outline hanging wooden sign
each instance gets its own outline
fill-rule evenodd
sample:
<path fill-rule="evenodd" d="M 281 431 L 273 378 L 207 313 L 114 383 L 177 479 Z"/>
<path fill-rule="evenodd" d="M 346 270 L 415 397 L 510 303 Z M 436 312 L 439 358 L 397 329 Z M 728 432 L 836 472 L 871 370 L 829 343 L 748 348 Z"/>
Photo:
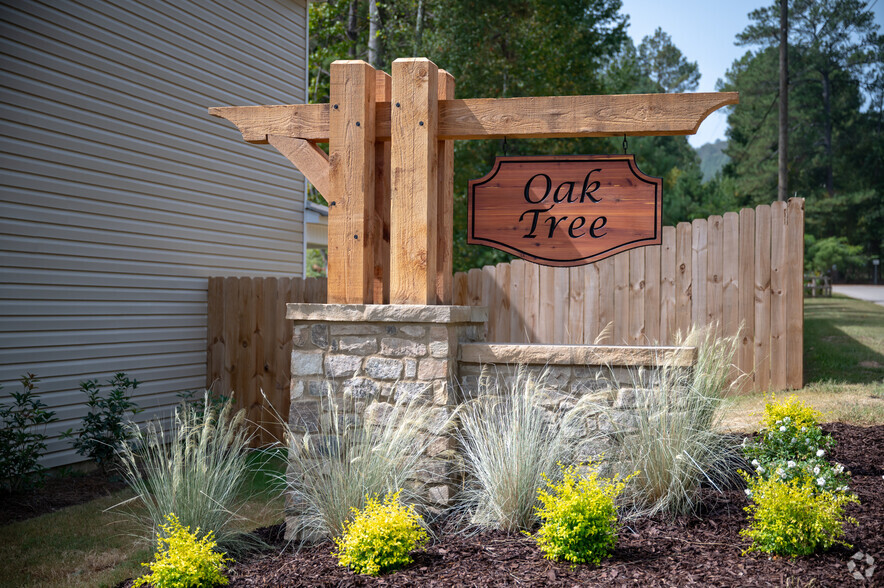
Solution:
<path fill-rule="evenodd" d="M 638 170 L 632 154 L 631 155 L 497 157 L 490 174 L 469 182 L 468 243 L 490 246 L 539 264 L 553 266 L 575 266 L 588 264 L 632 248 L 661 243 L 662 225 L 662 179 L 649 176 Z"/>

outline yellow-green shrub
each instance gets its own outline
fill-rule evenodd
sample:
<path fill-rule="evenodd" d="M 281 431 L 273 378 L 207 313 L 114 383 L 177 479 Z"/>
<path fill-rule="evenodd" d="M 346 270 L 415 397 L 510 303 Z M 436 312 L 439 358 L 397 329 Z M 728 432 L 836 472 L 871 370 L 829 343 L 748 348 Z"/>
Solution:
<path fill-rule="evenodd" d="M 415 512 L 413 504 L 406 507 L 399 501 L 400 490 L 392 495 L 388 494 L 382 503 L 378 500 L 378 496 L 366 497 L 367 502 L 364 510 L 352 509 L 354 520 L 345 524 L 343 536 L 334 540 L 338 548 L 335 554 L 338 558 L 340 565 L 348 567 L 356 573 L 374 576 L 412 562 L 410 552 L 426 544 L 428 537 L 426 532 L 420 525 L 421 517 Z"/>
<path fill-rule="evenodd" d="M 563 470 L 563 480 L 558 483 L 547 482 L 547 488 L 538 489 L 538 498 L 542 505 L 536 511 L 543 524 L 534 537 L 547 559 L 564 560 L 574 563 L 591 563 L 597 565 L 609 555 L 616 543 L 619 526 L 616 507 L 614 502 L 631 476 L 623 480 L 616 476 L 610 480 L 600 480 L 596 468 L 589 463 L 589 472 L 582 476 L 575 465 Z"/>
<path fill-rule="evenodd" d="M 156 588 L 190 588 L 207 587 L 228 584 L 228 580 L 222 573 L 229 558 L 223 554 L 215 551 L 216 544 L 212 530 L 199 539 L 200 527 L 193 532 L 187 527 L 182 527 L 175 513 L 166 516 L 168 523 L 161 526 L 162 534 L 158 534 L 157 550 L 154 562 L 142 565 L 150 568 L 151 574 L 135 579 L 134 587 L 149 583 Z"/>
<path fill-rule="evenodd" d="M 741 471 L 749 486 L 747 492 L 752 503 L 744 509 L 750 516 L 750 527 L 741 531 L 741 535 L 751 540 L 752 544 L 746 552 L 759 551 L 775 555 L 793 556 L 808 555 L 819 549 L 826 549 L 837 543 L 850 546 L 839 539 L 844 535 L 843 522 L 857 523 L 853 518 L 844 518 L 843 509 L 846 504 L 859 501 L 855 495 L 847 493 L 819 492 L 814 486 L 814 479 L 807 477 L 798 477 L 789 481 L 783 481 L 777 477 L 762 478 L 750 476 Z"/>
<path fill-rule="evenodd" d="M 804 427 L 816 427 L 822 417 L 821 413 L 812 407 L 807 405 L 793 394 L 778 403 L 775 395 L 771 395 L 770 399 L 766 402 L 762 424 L 765 429 L 774 430 L 785 423 L 789 423 L 797 429 Z"/>

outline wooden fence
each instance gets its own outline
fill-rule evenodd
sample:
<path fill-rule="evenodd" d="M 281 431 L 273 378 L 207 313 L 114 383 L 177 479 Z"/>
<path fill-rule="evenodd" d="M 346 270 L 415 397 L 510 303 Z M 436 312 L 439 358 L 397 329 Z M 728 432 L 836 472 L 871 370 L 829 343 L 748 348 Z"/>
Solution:
<path fill-rule="evenodd" d="M 804 200 L 798 198 L 694 221 L 663 229 L 662 245 L 634 249 L 589 265 L 570 268 L 543 267 L 520 260 L 455 275 L 454 303 L 489 307 L 488 341 L 545 343 L 670 344 L 693 326 L 717 325 L 722 336 L 740 335 L 735 365 L 747 376 L 744 389 L 777 390 L 802 387 L 803 372 L 803 250 Z"/>
<path fill-rule="evenodd" d="M 292 302 L 309 302 L 324 303 L 326 299 L 326 280 L 318 278 L 231 278 L 213 277 L 208 279 L 207 386 L 219 394 L 230 395 L 233 391 L 236 408 L 247 408 L 247 418 L 260 425 L 255 430 L 255 446 L 265 445 L 282 438 L 282 429 L 275 415 L 276 410 L 284 420 L 288 418 L 292 337 L 291 323 L 285 319 L 286 304 Z"/>

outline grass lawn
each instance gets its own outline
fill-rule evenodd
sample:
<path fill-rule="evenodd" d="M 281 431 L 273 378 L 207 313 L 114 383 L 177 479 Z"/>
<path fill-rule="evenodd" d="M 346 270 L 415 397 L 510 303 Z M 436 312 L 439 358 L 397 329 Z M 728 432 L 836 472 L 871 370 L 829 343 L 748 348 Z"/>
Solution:
<path fill-rule="evenodd" d="M 80 587 L 114 586 L 127 578 L 142 575 L 146 570 L 139 563 L 152 561 L 155 538 L 148 543 L 144 537 L 145 529 L 123 514 L 124 508 L 106 510 L 134 496 L 128 489 L 104 498 L 5 526 L 0 529 L 0 559 L 3 563 L 0 575 L 0 588 L 37 586 Z M 270 455 L 266 452 L 254 452 L 252 459 L 252 473 L 245 490 L 246 495 L 253 495 L 239 514 L 243 517 L 242 528 L 248 530 L 281 522 L 284 504 L 274 475 L 284 471 L 284 461 L 277 455 Z"/>
<path fill-rule="evenodd" d="M 884 306 L 835 295 L 830 298 L 805 298 L 804 365 L 805 387 L 793 393 L 822 412 L 826 421 L 837 421 L 860 425 L 884 424 Z M 726 425 L 734 430 L 749 431 L 756 427 L 765 403 L 764 393 L 755 393 L 734 398 L 725 419 Z"/>

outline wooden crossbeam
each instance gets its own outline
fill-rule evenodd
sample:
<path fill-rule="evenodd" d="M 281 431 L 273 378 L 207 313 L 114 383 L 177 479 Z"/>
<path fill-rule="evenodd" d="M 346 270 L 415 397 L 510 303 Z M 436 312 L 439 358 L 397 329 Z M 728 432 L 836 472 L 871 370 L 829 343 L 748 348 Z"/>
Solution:
<path fill-rule="evenodd" d="M 443 100 L 438 103 L 439 115 L 438 140 L 492 139 L 497 138 L 545 138 L 653 135 L 687 135 L 695 133 L 704 119 L 716 109 L 739 103 L 739 95 L 735 92 L 720 93 L 648 94 Z M 316 142 L 327 142 L 329 137 L 329 104 L 306 105 L 243 106 L 210 108 L 208 113 L 228 120 L 237 126 L 246 141 L 259 143 L 266 142 L 268 135 L 294 137 Z M 381 141 L 390 140 L 390 102 L 377 102 L 375 116 L 375 139 Z"/>

